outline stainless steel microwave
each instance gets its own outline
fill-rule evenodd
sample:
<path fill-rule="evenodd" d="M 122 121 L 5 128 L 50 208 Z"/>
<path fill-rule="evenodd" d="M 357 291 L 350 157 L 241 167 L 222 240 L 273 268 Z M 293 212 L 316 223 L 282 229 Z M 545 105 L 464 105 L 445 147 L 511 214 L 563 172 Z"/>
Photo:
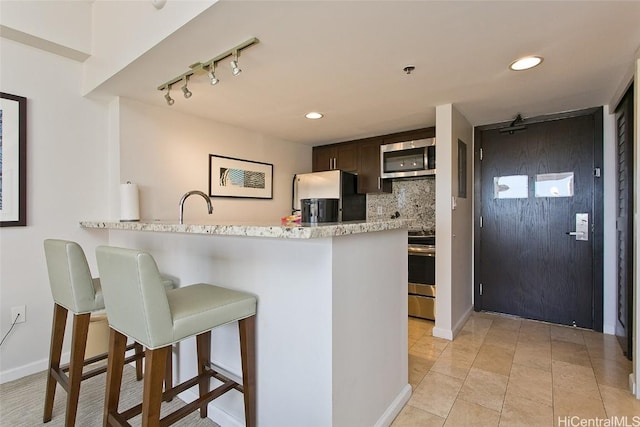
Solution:
<path fill-rule="evenodd" d="M 381 163 L 381 178 L 401 178 L 431 175 L 435 175 L 436 171 L 436 153 L 435 138 L 429 138 L 425 139 L 389 144 L 381 145 L 381 151 L 380 155 Z"/>

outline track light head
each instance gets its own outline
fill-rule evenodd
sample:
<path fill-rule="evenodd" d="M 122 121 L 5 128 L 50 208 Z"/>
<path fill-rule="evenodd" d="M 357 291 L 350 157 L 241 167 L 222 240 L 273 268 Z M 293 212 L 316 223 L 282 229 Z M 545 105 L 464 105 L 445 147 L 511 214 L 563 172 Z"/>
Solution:
<path fill-rule="evenodd" d="M 234 60 L 230 62 L 230 63 L 233 75 L 236 76 L 240 74 L 242 70 L 240 69 L 236 60 Z"/>
<path fill-rule="evenodd" d="M 239 52 L 235 50 L 234 54 L 234 58 L 230 63 L 231 68 L 232 70 L 232 75 L 237 76 L 243 71 L 239 68 L 238 64 L 238 60 Z"/>
<path fill-rule="evenodd" d="M 181 89 L 184 95 L 184 97 L 188 99 L 189 98 L 192 96 L 192 92 L 189 90 L 187 86 L 188 82 L 188 78 L 186 75 L 184 78 L 184 83 Z"/>
<path fill-rule="evenodd" d="M 166 87 L 167 92 L 164 97 L 168 105 L 171 106 L 173 105 L 175 101 L 170 95 L 170 91 L 171 87 L 169 86 Z"/>
<path fill-rule="evenodd" d="M 219 80 L 215 75 L 215 65 L 212 63 L 209 68 L 208 76 L 210 80 L 211 85 L 216 85 L 219 81 Z"/>

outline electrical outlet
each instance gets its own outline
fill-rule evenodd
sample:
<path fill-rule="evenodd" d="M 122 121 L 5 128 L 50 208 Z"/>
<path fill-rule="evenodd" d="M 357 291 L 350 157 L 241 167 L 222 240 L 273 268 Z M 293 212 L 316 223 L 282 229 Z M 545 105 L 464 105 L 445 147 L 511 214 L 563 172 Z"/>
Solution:
<path fill-rule="evenodd" d="M 26 322 L 26 307 L 27 306 L 24 305 L 20 306 L 15 306 L 11 308 L 11 322 L 13 325 L 13 322 L 17 323 L 21 323 Z M 16 319 L 17 316 L 17 321 Z"/>
<path fill-rule="evenodd" d="M 377 214 L 380 215 L 383 213 L 383 210 L 381 206 L 377 206 Z"/>

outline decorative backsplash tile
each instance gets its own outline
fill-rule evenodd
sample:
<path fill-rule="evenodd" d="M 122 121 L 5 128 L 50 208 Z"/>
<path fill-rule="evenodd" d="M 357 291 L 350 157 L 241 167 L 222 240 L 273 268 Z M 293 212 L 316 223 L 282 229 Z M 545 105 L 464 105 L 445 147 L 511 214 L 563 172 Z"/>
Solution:
<path fill-rule="evenodd" d="M 410 229 L 421 229 L 430 233 L 435 233 L 435 178 L 402 179 L 392 180 L 392 193 L 376 194 L 367 194 L 367 221 L 385 220 L 396 216 L 396 211 L 401 219 L 411 220 Z"/>

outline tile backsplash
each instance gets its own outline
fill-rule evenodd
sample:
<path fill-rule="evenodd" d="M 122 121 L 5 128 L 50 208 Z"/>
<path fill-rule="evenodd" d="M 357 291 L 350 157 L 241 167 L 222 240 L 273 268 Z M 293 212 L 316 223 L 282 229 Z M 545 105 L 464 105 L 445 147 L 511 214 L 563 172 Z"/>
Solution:
<path fill-rule="evenodd" d="M 371 221 L 387 219 L 395 217 L 397 212 L 400 218 L 413 220 L 410 229 L 421 229 L 430 232 L 435 232 L 435 178 L 429 176 L 428 178 L 402 179 L 392 180 L 392 193 L 374 194 L 367 194 L 367 220 Z"/>

